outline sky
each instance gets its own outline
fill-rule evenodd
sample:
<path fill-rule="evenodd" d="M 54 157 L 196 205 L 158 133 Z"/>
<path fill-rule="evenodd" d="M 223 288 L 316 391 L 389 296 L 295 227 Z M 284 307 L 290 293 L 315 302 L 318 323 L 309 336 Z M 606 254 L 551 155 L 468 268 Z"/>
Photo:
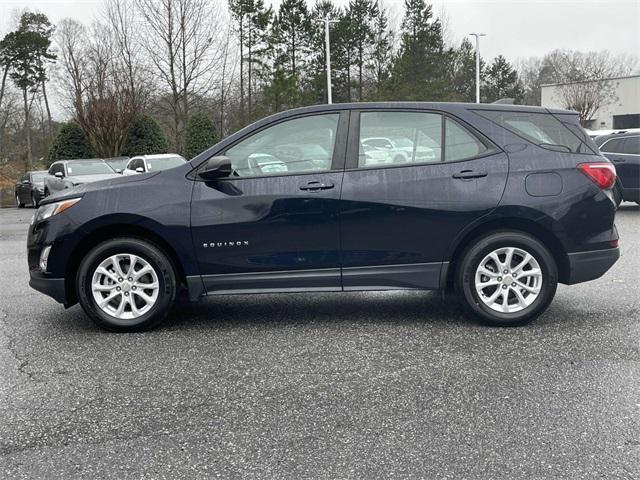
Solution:
<path fill-rule="evenodd" d="M 614 53 L 640 54 L 640 0 L 432 0 L 436 13 L 446 11 L 450 35 L 457 43 L 470 32 L 482 32 L 488 35 L 480 40 L 482 57 L 492 58 L 501 53 L 511 60 L 543 55 L 550 50 L 561 48 L 589 51 L 606 49 Z M 27 8 L 45 13 L 54 23 L 65 17 L 71 17 L 88 24 L 102 10 L 103 0 L 0 0 L 0 34 L 4 35 L 11 26 L 13 12 L 18 9 Z M 403 0 L 382 0 L 390 11 L 396 23 L 400 22 Z M 338 4 L 346 5 L 349 0 L 334 0 Z M 277 7 L 281 0 L 271 0 L 272 4 Z M 308 0 L 308 5 L 313 5 L 316 0 Z M 226 0 L 211 0 L 215 2 L 226 2 Z"/>

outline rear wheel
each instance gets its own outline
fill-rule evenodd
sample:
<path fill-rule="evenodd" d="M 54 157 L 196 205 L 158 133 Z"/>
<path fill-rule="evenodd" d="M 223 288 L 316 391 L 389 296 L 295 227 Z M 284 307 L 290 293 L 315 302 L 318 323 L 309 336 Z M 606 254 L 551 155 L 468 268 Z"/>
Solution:
<path fill-rule="evenodd" d="M 147 330 L 156 326 L 164 319 L 174 303 L 177 287 L 176 276 L 171 263 L 165 254 L 155 246 L 143 240 L 134 238 L 120 238 L 101 243 L 88 253 L 82 261 L 77 276 L 77 288 L 79 303 L 92 320 L 105 329 L 122 332 Z"/>
<path fill-rule="evenodd" d="M 485 323 L 495 326 L 516 326 L 525 324 L 537 318 L 548 306 L 554 297 L 557 286 L 557 267 L 553 257 L 547 248 L 536 239 L 524 233 L 503 231 L 487 235 L 469 247 L 463 255 L 457 274 L 457 285 L 469 309 Z"/>

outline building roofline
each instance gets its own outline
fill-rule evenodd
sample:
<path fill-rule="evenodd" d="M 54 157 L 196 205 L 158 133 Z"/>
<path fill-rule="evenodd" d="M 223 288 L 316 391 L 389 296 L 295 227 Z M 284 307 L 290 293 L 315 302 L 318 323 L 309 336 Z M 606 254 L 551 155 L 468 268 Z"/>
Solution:
<path fill-rule="evenodd" d="M 631 75 L 616 77 L 607 78 L 594 80 L 587 80 L 568 82 L 551 83 L 545 84 L 541 84 L 541 88 L 543 87 L 556 86 L 576 84 L 587 83 L 601 81 L 607 81 L 622 80 L 627 79 L 636 78 L 640 79 L 640 73 L 635 75 Z"/>

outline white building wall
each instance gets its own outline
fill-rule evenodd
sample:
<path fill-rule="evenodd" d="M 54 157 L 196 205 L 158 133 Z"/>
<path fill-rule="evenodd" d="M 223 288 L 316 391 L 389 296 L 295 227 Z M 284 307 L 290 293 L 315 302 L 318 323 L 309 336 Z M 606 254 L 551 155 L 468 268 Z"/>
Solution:
<path fill-rule="evenodd" d="M 609 129 L 613 129 L 613 116 L 617 115 L 640 114 L 640 76 L 633 76 L 614 80 L 617 84 L 616 89 L 617 101 L 598 110 L 594 117 L 595 122 L 591 128 L 595 130 Z M 541 89 L 541 105 L 550 108 L 566 108 L 562 103 L 559 93 L 561 88 L 556 84 L 550 85 L 543 85 Z"/>

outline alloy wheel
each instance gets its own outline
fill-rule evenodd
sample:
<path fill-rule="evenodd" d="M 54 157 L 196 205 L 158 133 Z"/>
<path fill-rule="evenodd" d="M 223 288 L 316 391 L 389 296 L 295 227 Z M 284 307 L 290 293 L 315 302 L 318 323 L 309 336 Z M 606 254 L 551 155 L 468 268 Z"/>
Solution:
<path fill-rule="evenodd" d="M 511 247 L 504 247 L 494 250 L 485 256 L 476 269 L 475 280 L 475 288 L 479 298 L 485 305 L 495 311 L 502 313 L 517 313 L 529 307 L 539 296 L 542 288 L 543 274 L 541 267 L 533 255 L 521 248 Z"/>
<path fill-rule="evenodd" d="M 154 305 L 158 298 L 160 286 L 157 271 L 143 258 L 133 254 L 115 254 L 102 261 L 94 271 L 91 284 L 93 298 L 100 309 L 107 314 L 121 320 L 131 320 L 146 314 Z"/>

